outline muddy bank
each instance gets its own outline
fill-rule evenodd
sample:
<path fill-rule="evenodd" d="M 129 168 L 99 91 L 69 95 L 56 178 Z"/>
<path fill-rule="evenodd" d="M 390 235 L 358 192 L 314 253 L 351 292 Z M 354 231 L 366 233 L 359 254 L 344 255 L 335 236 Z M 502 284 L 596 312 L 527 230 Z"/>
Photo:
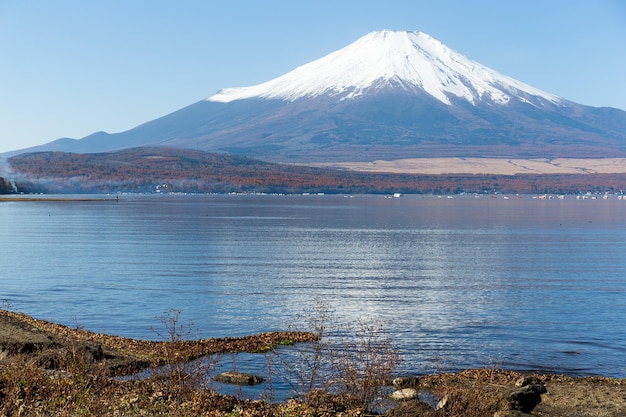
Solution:
<path fill-rule="evenodd" d="M 154 341 L 134 339 L 95 333 L 81 329 L 76 329 L 42 320 L 35 319 L 27 315 L 0 309 L 0 360 L 21 354 L 49 368 L 58 368 L 57 363 L 68 351 L 77 352 L 88 362 L 97 362 L 111 376 L 127 375 L 148 367 L 159 366 L 174 357 L 183 362 L 218 353 L 257 352 L 265 352 L 281 344 L 289 344 L 314 340 L 314 334 L 303 332 L 272 332 L 242 337 L 201 339 L 196 340 Z"/>

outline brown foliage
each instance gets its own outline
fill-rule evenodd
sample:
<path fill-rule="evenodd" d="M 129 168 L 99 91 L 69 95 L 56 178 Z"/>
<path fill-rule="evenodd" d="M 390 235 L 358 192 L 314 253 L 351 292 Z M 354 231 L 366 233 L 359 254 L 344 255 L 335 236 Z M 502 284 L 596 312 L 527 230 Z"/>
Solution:
<path fill-rule="evenodd" d="M 441 194 L 465 192 L 470 193 L 498 192 L 505 193 L 562 193 L 619 191 L 626 188 L 626 174 L 492 175 L 418 175 L 362 173 L 344 170 L 324 169 L 282 164 L 274 164 L 242 157 L 184 149 L 152 148 L 137 148 L 117 152 L 94 154 L 80 154 L 53 152 L 22 154 L 11 158 L 9 162 L 18 177 L 18 186 L 22 191 L 68 193 L 137 192 L 151 192 L 164 184 L 163 191 L 208 193 L 247 192 L 292 193 L 308 192 L 343 193 L 428 193 Z"/>

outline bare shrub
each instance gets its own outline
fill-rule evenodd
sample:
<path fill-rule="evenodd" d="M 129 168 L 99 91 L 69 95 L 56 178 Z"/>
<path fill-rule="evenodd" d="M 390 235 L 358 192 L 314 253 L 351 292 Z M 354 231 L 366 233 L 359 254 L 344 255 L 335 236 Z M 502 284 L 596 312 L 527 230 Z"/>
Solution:
<path fill-rule="evenodd" d="M 332 376 L 331 357 L 332 348 L 329 333 L 338 327 L 333 314 L 325 304 L 318 299 L 310 311 L 304 311 L 296 316 L 294 320 L 288 327 L 290 331 L 301 331 L 310 332 L 315 335 L 315 341 L 299 344 L 290 348 L 288 352 L 277 353 L 278 357 L 278 362 L 281 368 L 281 374 L 290 385 L 298 398 L 305 401 L 310 400 L 310 393 L 319 389 L 330 389 L 332 385 L 330 378 Z"/>
<path fill-rule="evenodd" d="M 3 363 L 0 374 L 0 415 L 27 415 L 31 410 L 32 404 L 41 400 L 40 389 L 49 385 L 48 376 L 45 371 L 41 369 L 32 361 L 28 361 L 24 355 L 20 355 Z"/>
<path fill-rule="evenodd" d="M 332 401 L 336 403 L 339 399 L 346 407 L 357 406 L 367 410 L 382 399 L 382 394 L 400 360 L 399 355 L 391 340 L 385 336 L 382 321 L 360 319 L 356 324 L 356 329 L 346 325 L 340 325 L 334 312 L 318 298 L 312 310 L 298 315 L 296 324 L 290 325 L 292 329 L 315 333 L 317 340 L 295 346 L 284 353 L 280 353 L 279 362 L 282 366 L 284 376 L 290 384 L 299 398 L 315 406 L 321 406 L 330 400 L 328 395 L 321 395 L 321 390 L 334 395 Z M 333 404 L 335 408 L 339 405 Z"/>
<path fill-rule="evenodd" d="M 163 388 L 174 394 L 178 391 L 208 386 L 210 379 L 210 372 L 220 359 L 215 355 L 190 362 L 185 359 L 182 351 L 185 349 L 185 342 L 191 340 L 193 336 L 197 335 L 193 322 L 183 323 L 181 319 L 182 310 L 177 309 L 165 310 L 163 316 L 159 318 L 164 330 L 151 329 L 161 338 L 166 337 L 159 345 L 160 350 L 159 354 L 163 360 L 163 366 L 152 373 L 153 382 L 162 384 Z"/>
<path fill-rule="evenodd" d="M 356 329 L 349 339 L 344 341 L 333 356 L 333 369 L 339 391 L 349 394 L 360 406 L 367 408 L 381 403 L 385 397 L 385 388 L 391 380 L 396 367 L 400 362 L 400 357 L 390 338 L 385 336 L 383 322 L 379 320 L 368 321 L 364 320 L 358 320 Z"/>
<path fill-rule="evenodd" d="M 38 360 L 30 358 L 23 354 L 16 355 L 2 362 L 0 369 L 0 415 L 28 416 L 35 415 L 105 415 L 106 408 L 100 399 L 111 385 L 111 381 L 99 364 L 95 364 L 85 356 L 83 346 L 77 344 L 59 350 L 56 356 L 54 370 L 42 367 Z"/>

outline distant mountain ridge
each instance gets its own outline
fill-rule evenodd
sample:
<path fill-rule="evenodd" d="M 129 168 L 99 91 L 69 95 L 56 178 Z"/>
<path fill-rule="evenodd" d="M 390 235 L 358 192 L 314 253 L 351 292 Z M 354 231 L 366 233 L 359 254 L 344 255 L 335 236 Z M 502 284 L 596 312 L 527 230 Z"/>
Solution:
<path fill-rule="evenodd" d="M 141 146 L 166 146 L 236 154 L 269 161 L 290 163 L 388 160 L 429 157 L 508 157 L 515 158 L 626 157 L 626 111 L 610 108 L 597 108 L 574 103 L 501 74 L 461 55 L 429 36 L 420 32 L 379 31 L 368 34 L 348 46 L 258 86 L 224 89 L 209 98 L 121 133 L 98 132 L 79 140 L 62 139 L 28 150 L 88 153 L 109 151 Z"/>

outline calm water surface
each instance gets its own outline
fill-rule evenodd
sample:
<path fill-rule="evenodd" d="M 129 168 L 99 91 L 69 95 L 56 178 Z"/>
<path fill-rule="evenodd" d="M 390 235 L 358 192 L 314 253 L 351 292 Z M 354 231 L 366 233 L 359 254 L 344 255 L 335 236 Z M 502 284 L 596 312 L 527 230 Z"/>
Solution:
<path fill-rule="evenodd" d="M 408 197 L 389 199 L 376 196 L 124 196 L 103 201 L 0 202 L 0 300 L 13 309 L 47 320 L 123 336 L 154 339 L 165 309 L 182 309 L 181 320 L 197 329 L 202 337 L 236 336 L 286 328 L 296 315 L 320 297 L 342 321 L 352 322 L 359 318 L 382 318 L 404 357 L 403 371 L 416 373 L 496 365 L 504 368 L 626 377 L 626 200 L 538 200 L 526 195 L 519 199 Z"/>

